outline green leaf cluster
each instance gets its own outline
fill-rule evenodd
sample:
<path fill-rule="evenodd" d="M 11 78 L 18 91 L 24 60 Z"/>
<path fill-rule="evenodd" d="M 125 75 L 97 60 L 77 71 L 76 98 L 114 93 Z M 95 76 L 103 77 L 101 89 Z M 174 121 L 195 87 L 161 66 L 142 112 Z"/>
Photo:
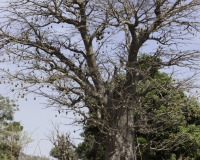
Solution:
<path fill-rule="evenodd" d="M 18 109 L 16 106 L 14 101 L 9 100 L 9 98 L 6 98 L 2 96 L 0 96 L 0 123 L 1 121 L 0 128 L 0 159 L 10 159 L 12 156 L 13 159 L 18 159 L 20 151 L 22 148 L 21 144 L 19 144 L 20 138 L 20 133 L 22 132 L 23 128 L 19 122 L 14 121 L 14 112 L 18 110 Z"/>

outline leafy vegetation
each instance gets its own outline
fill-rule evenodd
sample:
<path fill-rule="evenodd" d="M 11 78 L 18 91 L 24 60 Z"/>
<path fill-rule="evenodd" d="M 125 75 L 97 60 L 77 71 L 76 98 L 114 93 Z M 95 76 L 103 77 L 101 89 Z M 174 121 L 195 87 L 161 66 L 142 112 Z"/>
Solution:
<path fill-rule="evenodd" d="M 144 79 L 138 83 L 138 90 L 142 91 L 142 90 L 146 91 L 140 102 L 141 107 L 138 108 L 135 112 L 136 145 L 138 146 L 137 151 L 137 159 L 145 160 L 176 159 L 192 159 L 196 160 L 200 159 L 200 111 L 200 105 L 196 98 L 188 98 L 183 91 L 174 89 L 175 81 L 165 73 L 159 72 L 159 66 L 155 66 L 151 71 L 151 80 Z M 80 143 L 76 151 L 81 158 L 97 160 L 105 160 L 105 154 L 104 135 L 99 131 L 98 127 L 86 127 L 81 136 L 84 137 L 84 142 Z M 157 63 L 146 55 L 142 55 L 140 61 L 143 62 L 144 60 L 147 65 L 141 64 L 141 70 L 145 70 L 151 66 L 150 63 Z M 167 87 L 160 90 L 154 87 L 159 85 Z M 125 76 L 119 75 L 121 81 L 117 81 L 122 83 Z M 120 90 L 120 85 L 117 83 L 117 90 Z M 150 90 L 147 92 L 147 87 Z M 160 149 L 159 150 L 160 146 L 164 148 Z"/>
<path fill-rule="evenodd" d="M 20 122 L 18 122 L 14 121 L 14 114 L 18 109 L 14 101 L 10 100 L 9 99 L 2 96 L 0 96 L 0 117 L 1 121 L 0 128 L 0 159 L 8 160 L 6 159 L 18 160 L 20 153 L 21 150 L 24 146 L 26 144 L 32 141 L 30 139 L 25 132 L 23 132 L 23 126 L 21 126 Z"/>

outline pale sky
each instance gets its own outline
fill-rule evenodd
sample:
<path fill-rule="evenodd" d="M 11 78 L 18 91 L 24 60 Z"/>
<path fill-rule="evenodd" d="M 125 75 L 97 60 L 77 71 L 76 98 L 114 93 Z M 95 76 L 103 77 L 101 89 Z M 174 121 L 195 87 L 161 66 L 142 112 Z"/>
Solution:
<path fill-rule="evenodd" d="M 18 101 L 17 105 L 18 104 L 20 110 L 15 113 L 15 119 L 16 121 L 20 121 L 24 128 L 24 131 L 28 131 L 30 133 L 31 137 L 34 141 L 26 148 L 25 148 L 24 152 L 31 155 L 42 155 L 49 156 L 49 152 L 52 148 L 52 144 L 48 141 L 46 136 L 45 135 L 49 133 L 50 130 L 53 130 L 51 123 L 51 122 L 61 124 L 60 127 L 61 132 L 69 132 L 72 138 L 74 138 L 74 143 L 77 144 L 81 142 L 79 134 L 81 133 L 80 128 L 73 126 L 63 125 L 72 122 L 72 120 L 66 118 L 61 116 L 63 115 L 59 115 L 57 111 L 55 111 L 55 108 L 49 108 L 47 109 L 43 103 L 45 103 L 46 99 L 37 97 L 35 101 L 34 99 L 34 95 L 32 94 L 28 95 L 28 101 L 22 98 L 18 99 L 16 95 L 15 96 L 13 92 L 9 93 L 10 91 L 10 86 L 8 87 L 4 84 L 0 84 L 0 94 L 3 96 L 7 97 L 7 96 L 11 99 L 19 100 Z M 4 0 L 0 0 L 0 6 L 4 6 L 8 1 Z M 4 67 L 6 68 L 10 67 L 9 65 L 0 63 L 0 67 Z M 74 130 L 76 130 L 76 133 L 74 133 Z M 54 116 L 57 115 L 57 117 Z"/>
<path fill-rule="evenodd" d="M 59 115 L 57 111 L 56 112 L 54 108 L 44 108 L 44 104 L 45 100 L 46 99 L 37 97 L 36 100 L 32 100 L 34 99 L 34 95 L 29 94 L 27 102 L 24 98 L 19 98 L 17 103 L 19 106 L 20 110 L 15 113 L 15 119 L 16 121 L 20 121 L 24 128 L 24 131 L 28 131 L 29 132 L 31 137 L 34 141 L 33 142 L 29 144 L 28 148 L 25 148 L 24 152 L 31 155 L 43 155 L 48 156 L 50 150 L 52 146 L 50 142 L 48 141 L 46 136 L 45 135 L 49 133 L 49 131 L 53 130 L 53 128 L 51 124 L 51 122 L 56 123 L 61 125 L 60 128 L 61 132 L 67 132 L 71 133 L 71 136 L 75 138 L 80 138 L 79 133 L 80 135 L 80 131 L 76 131 L 76 133 L 72 132 L 78 128 L 74 126 L 66 126 L 61 124 L 67 124 L 71 121 L 65 117 L 62 117 L 62 115 Z M 0 94 L 3 96 L 7 97 L 7 96 L 11 99 L 17 99 L 13 92 L 7 94 L 9 89 L 7 88 L 6 90 L 6 85 L 2 84 L 0 86 Z M 80 139 L 74 139 L 75 144 L 79 144 L 77 143 L 80 142 Z M 54 116 L 57 115 L 57 117 Z"/>

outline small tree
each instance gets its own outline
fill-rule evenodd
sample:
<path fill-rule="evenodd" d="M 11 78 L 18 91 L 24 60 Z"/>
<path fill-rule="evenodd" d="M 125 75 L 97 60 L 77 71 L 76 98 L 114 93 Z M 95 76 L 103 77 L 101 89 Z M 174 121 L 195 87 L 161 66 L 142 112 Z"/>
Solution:
<path fill-rule="evenodd" d="M 19 122 L 14 121 L 14 112 L 18 110 L 18 108 L 14 101 L 8 99 L 10 98 L 5 98 L 2 96 L 0 96 L 0 117 L 1 121 L 0 128 L 0 157 L 1 159 L 5 158 L 18 160 L 20 153 L 20 152 L 24 146 L 31 142 L 30 138 L 27 138 L 25 132 L 22 132 L 23 128 Z"/>
<path fill-rule="evenodd" d="M 73 148 L 74 146 L 70 141 L 69 135 L 67 133 L 66 135 L 61 133 L 60 133 L 58 125 L 53 125 L 54 127 L 54 131 L 51 132 L 50 135 L 47 136 L 50 141 L 53 145 L 54 147 L 51 149 L 50 154 L 51 156 L 60 160 L 76 160 L 78 159 L 76 154 Z"/>

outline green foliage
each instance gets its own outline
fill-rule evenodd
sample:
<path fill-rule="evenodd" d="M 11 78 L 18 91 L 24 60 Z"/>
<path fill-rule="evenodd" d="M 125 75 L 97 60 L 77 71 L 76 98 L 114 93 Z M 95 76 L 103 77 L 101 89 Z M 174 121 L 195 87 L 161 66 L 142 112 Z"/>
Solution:
<path fill-rule="evenodd" d="M 138 159 L 146 160 L 175 159 L 191 159 L 195 160 L 200 159 L 200 114 L 200 106 L 195 98 L 188 98 L 183 91 L 175 89 L 172 78 L 165 73 L 158 72 L 160 59 L 145 55 L 141 55 L 138 62 L 140 71 L 143 76 L 146 76 L 138 83 L 137 92 L 143 94 L 138 105 L 139 107 L 135 111 L 136 138 L 138 147 L 138 153 L 137 155 Z M 82 158 L 97 160 L 104 160 L 104 135 L 100 133 L 97 127 L 93 126 L 93 127 L 86 128 L 82 135 L 86 139 L 78 147 L 77 151 Z M 115 92 L 120 92 L 125 80 L 125 75 L 119 75 L 116 80 L 117 84 L 115 84 Z M 141 129 L 140 125 L 144 126 L 145 129 Z M 120 98 L 119 96 L 115 96 L 115 98 Z M 117 95 L 119 94 L 115 93 L 113 94 Z"/>
<path fill-rule="evenodd" d="M 96 127 L 92 127 L 88 129 L 83 133 L 80 135 L 85 138 L 84 142 L 83 142 L 78 145 L 78 149 L 76 151 L 79 156 L 81 159 L 96 160 L 105 160 L 105 148 L 103 144 L 104 136 Z"/>
<path fill-rule="evenodd" d="M 144 119 L 148 120 L 142 125 L 146 125 L 147 130 L 137 130 L 136 132 L 137 146 L 139 143 L 140 149 L 139 147 L 138 159 L 148 160 L 171 159 L 174 157 L 177 159 L 185 158 L 188 159 L 199 159 L 199 144 L 200 140 L 199 138 L 200 134 L 199 129 L 200 115 L 199 117 L 200 106 L 195 98 L 189 98 L 185 95 L 183 91 L 177 90 L 173 87 L 173 83 L 171 78 L 165 73 L 157 72 L 154 76 L 153 80 L 145 80 L 140 83 L 138 87 L 138 92 L 146 93 L 141 99 L 141 106 L 136 113 L 136 124 Z"/>
<path fill-rule="evenodd" d="M 52 148 L 50 152 L 50 156 L 51 156 L 58 159 L 59 160 L 63 160 L 62 157 L 61 153 L 62 154 L 59 150 L 59 149 L 55 147 L 53 148 Z M 72 160 L 76 159 L 76 155 L 75 151 L 71 148 L 68 149 L 69 154 L 69 158 L 70 156 Z"/>
<path fill-rule="evenodd" d="M 69 139 L 69 135 L 68 134 L 64 135 L 66 134 L 61 134 L 60 135 L 59 130 L 58 128 L 54 128 L 56 129 L 56 135 L 50 135 L 52 136 L 51 141 L 53 143 L 54 147 L 51 149 L 50 154 L 51 156 L 60 160 L 69 160 L 67 159 L 73 160 L 77 160 L 77 156 L 72 144 Z"/>
<path fill-rule="evenodd" d="M 18 122 L 14 121 L 13 116 L 14 116 L 14 112 L 18 110 L 18 109 L 15 104 L 14 101 L 9 100 L 8 98 L 4 98 L 3 96 L 0 96 L 0 118 L 1 122 L 0 127 L 0 159 L 10 159 L 11 157 L 11 156 L 16 158 L 14 159 L 18 159 L 20 151 L 22 148 L 21 138 L 22 134 L 23 126 Z"/>
<path fill-rule="evenodd" d="M 11 120 L 13 120 L 13 116 L 14 112 L 18 110 L 18 108 L 16 106 L 15 102 L 11 100 L 8 98 L 4 98 L 4 97 L 0 95 L 0 120 L 1 122 L 5 122 Z"/>
<path fill-rule="evenodd" d="M 195 98 L 189 98 L 185 95 L 183 91 L 177 90 L 173 87 L 173 83 L 171 79 L 167 74 L 163 73 L 157 72 L 152 81 L 149 80 L 143 81 L 139 84 L 138 89 L 139 92 L 147 92 L 141 99 L 141 106 L 136 113 L 136 124 L 144 119 L 148 120 L 142 125 L 146 125 L 147 130 L 137 130 L 136 133 L 137 144 L 135 144 L 140 146 L 138 155 L 138 159 L 148 160 L 171 159 L 174 157 L 177 159 L 183 158 L 190 159 L 199 159 L 199 149 L 198 151 L 200 141 L 199 136 L 200 136 L 199 127 L 200 115 L 199 117 L 200 106 Z M 159 89 L 159 86 L 164 87 Z"/>
<path fill-rule="evenodd" d="M 138 59 L 139 68 L 139 72 L 142 72 L 149 75 L 150 77 L 154 78 L 155 75 L 157 75 L 158 71 L 161 67 L 160 65 L 161 59 L 160 59 L 156 57 L 145 54 L 141 54 L 139 58 Z"/>

